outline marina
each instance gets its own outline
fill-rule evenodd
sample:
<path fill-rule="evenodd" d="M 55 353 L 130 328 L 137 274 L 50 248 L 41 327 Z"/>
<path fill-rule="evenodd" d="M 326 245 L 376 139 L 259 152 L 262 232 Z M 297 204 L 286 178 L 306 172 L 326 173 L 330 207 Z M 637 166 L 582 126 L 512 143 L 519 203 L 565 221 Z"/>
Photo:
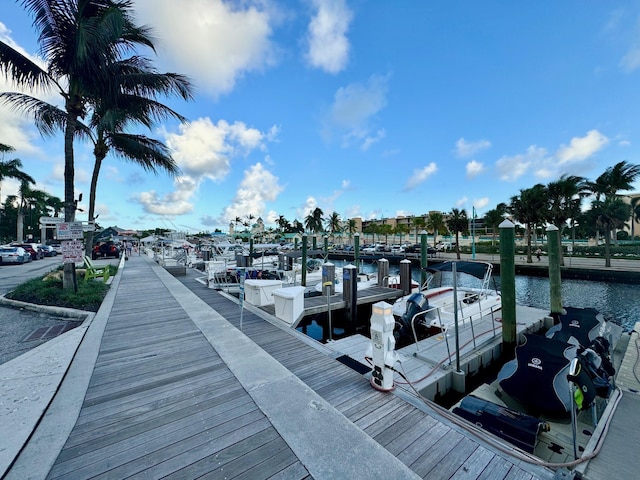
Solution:
<path fill-rule="evenodd" d="M 394 390 L 386 392 L 371 388 L 371 364 L 365 359 L 371 340 L 360 333 L 322 344 L 277 318 L 268 308 L 243 303 L 233 295 L 211 289 L 196 279 L 202 275 L 193 268 L 176 277 L 144 255 L 130 259 L 116 278 L 111 306 L 94 320 L 55 398 L 40 420 L 14 461 L 9 464 L 7 478 L 22 478 L 27 469 L 42 468 L 41 478 L 91 478 L 101 475 L 190 478 L 201 474 L 231 478 L 268 478 L 277 472 L 285 478 L 370 478 L 380 471 L 395 471 L 392 478 L 559 478 L 572 478 L 573 470 L 527 456 L 492 435 L 459 422 L 445 409 L 428 401 L 449 390 L 456 381 L 449 332 L 400 349 Z M 499 324 L 476 322 L 474 346 L 470 327 L 461 331 L 460 365 L 468 374 L 481 369 L 499 354 Z M 634 404 L 632 391 L 640 391 L 633 374 L 635 349 L 628 348 L 621 368 L 627 380 L 620 380 L 624 409 Z M 518 306 L 518 335 L 538 329 L 549 321 L 544 310 Z M 608 478 L 597 464 L 582 466 L 593 480 Z M 305 298 L 305 308 L 323 308 L 326 297 Z M 638 431 L 636 414 L 624 420 L 627 436 Z M 617 466 L 622 477 L 630 466 L 623 462 Z M 320 421 L 315 412 L 335 412 Z M 607 448 L 610 432 L 600 450 L 616 456 Z M 338 452 L 350 450 L 349 461 L 345 461 Z M 380 451 L 372 461 L 370 451 Z M 49 446 L 42 456 L 43 441 Z"/>

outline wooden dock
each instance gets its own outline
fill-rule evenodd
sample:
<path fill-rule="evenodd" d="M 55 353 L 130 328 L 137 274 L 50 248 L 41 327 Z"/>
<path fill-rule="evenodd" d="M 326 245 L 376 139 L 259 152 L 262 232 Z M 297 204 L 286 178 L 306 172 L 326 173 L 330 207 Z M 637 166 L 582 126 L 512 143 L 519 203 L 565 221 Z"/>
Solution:
<path fill-rule="evenodd" d="M 76 357 L 58 395 L 30 441 L 5 478 L 10 479 L 37 478 L 281 478 L 302 479 L 363 478 L 550 479 L 555 475 L 551 470 L 516 459 L 486 442 L 486 434 L 476 438 L 404 392 L 384 393 L 371 388 L 366 372 L 291 328 L 286 329 L 265 319 L 267 313 L 246 307 L 242 315 L 237 303 L 221 293 L 206 288 L 189 275 L 175 278 L 145 257 L 131 257 L 114 283 L 113 303 L 104 320 L 90 326 L 104 329 L 95 335 L 97 348 L 86 348 Z M 87 385 L 78 384 L 81 369 L 90 372 Z M 74 396 L 80 399 L 78 411 L 73 412 Z"/>

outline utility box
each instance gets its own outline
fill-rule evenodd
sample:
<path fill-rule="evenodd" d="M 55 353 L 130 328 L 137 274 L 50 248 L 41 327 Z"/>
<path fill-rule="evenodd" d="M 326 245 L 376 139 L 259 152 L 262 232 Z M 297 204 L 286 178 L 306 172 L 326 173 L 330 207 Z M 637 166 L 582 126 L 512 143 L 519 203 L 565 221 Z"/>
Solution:
<path fill-rule="evenodd" d="M 385 302 L 377 302 L 372 307 L 372 315 L 370 321 L 370 326 L 371 342 L 370 349 L 373 365 L 372 376 L 370 380 L 372 386 L 377 389 L 383 391 L 391 391 L 394 387 L 394 373 L 393 368 L 396 361 L 395 342 L 395 338 L 393 334 L 395 323 L 392 306 Z"/>
<path fill-rule="evenodd" d="M 273 295 L 275 306 L 275 313 L 276 317 L 282 320 L 289 325 L 293 325 L 304 311 L 304 295 L 305 287 L 299 286 L 295 286 L 293 287 L 281 288 L 274 291 Z"/>
<path fill-rule="evenodd" d="M 275 291 L 282 288 L 282 281 L 278 280 L 267 280 L 249 279 L 244 282 L 245 300 L 246 302 L 256 306 L 274 305 L 274 299 L 273 295 Z"/>

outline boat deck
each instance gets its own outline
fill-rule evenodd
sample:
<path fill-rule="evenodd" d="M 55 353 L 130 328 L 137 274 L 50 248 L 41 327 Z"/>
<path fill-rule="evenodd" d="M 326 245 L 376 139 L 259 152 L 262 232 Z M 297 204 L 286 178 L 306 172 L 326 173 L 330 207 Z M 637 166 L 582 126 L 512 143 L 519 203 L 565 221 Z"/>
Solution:
<path fill-rule="evenodd" d="M 438 334 L 420 341 L 415 345 L 411 345 L 398 350 L 399 369 L 411 382 L 410 386 L 399 373 L 394 374 L 397 387 L 411 391 L 418 390 L 422 396 L 431 400 L 451 390 L 454 380 L 454 372 L 456 367 L 455 340 L 452 328 L 445 334 Z M 502 336 L 501 324 L 498 317 L 487 316 L 473 322 L 473 330 L 469 324 L 459 330 L 460 360 L 460 369 L 465 375 L 474 374 L 500 357 Z M 346 338 L 330 342 L 328 347 L 347 356 L 364 365 L 370 365 L 365 361 L 364 355 L 371 340 L 363 335 L 354 335 Z M 529 307 L 517 306 L 516 313 L 518 334 L 539 330 L 543 326 L 546 311 Z"/>

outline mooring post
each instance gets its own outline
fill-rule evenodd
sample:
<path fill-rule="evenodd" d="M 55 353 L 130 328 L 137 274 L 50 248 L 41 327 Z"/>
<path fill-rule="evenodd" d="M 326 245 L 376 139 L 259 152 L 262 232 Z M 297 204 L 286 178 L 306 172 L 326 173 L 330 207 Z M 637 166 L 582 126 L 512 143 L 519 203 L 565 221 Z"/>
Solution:
<path fill-rule="evenodd" d="M 357 322 L 357 268 L 353 265 L 348 265 L 343 268 L 343 299 L 347 306 L 347 313 L 349 329 L 351 332 L 355 330 L 355 326 Z"/>
<path fill-rule="evenodd" d="M 251 237 L 250 236 L 249 243 L 249 263 L 245 266 L 250 267 L 253 265 L 254 244 L 254 239 Z"/>
<path fill-rule="evenodd" d="M 323 236 L 324 246 L 324 262 L 326 263 L 328 260 L 328 250 L 329 252 L 328 243 L 328 236 L 326 235 Z"/>
<path fill-rule="evenodd" d="M 548 241 L 548 251 L 550 290 L 550 314 L 554 320 L 554 324 L 559 323 L 559 317 L 562 313 L 561 276 L 561 270 L 560 266 L 561 260 L 559 229 L 555 225 L 551 225 L 546 229 Z"/>
<path fill-rule="evenodd" d="M 420 288 L 426 283 L 427 274 L 426 270 L 428 261 L 427 256 L 428 249 L 427 248 L 427 233 L 424 229 L 420 234 L 421 240 L 421 261 Z"/>
<path fill-rule="evenodd" d="M 314 234 L 312 237 L 312 250 L 314 251 L 314 255 L 317 248 L 317 236 Z"/>
<path fill-rule="evenodd" d="M 515 358 L 516 336 L 516 306 L 515 283 L 515 226 L 510 220 L 505 220 L 499 225 L 500 233 L 500 280 L 501 288 L 502 322 L 503 358 L 508 359 Z"/>
<path fill-rule="evenodd" d="M 389 260 L 383 258 L 378 261 L 378 270 L 377 285 L 383 287 L 389 287 Z"/>
<path fill-rule="evenodd" d="M 359 272 L 360 266 L 360 235 L 357 231 L 354 235 L 354 258 L 355 266 L 358 272 Z"/>
<path fill-rule="evenodd" d="M 400 262 L 400 287 L 404 295 L 409 295 L 412 289 L 411 286 L 411 260 L 405 259 Z"/>
<path fill-rule="evenodd" d="M 302 235 L 302 250 L 301 283 L 302 286 L 306 287 L 307 267 L 307 235 Z"/>

